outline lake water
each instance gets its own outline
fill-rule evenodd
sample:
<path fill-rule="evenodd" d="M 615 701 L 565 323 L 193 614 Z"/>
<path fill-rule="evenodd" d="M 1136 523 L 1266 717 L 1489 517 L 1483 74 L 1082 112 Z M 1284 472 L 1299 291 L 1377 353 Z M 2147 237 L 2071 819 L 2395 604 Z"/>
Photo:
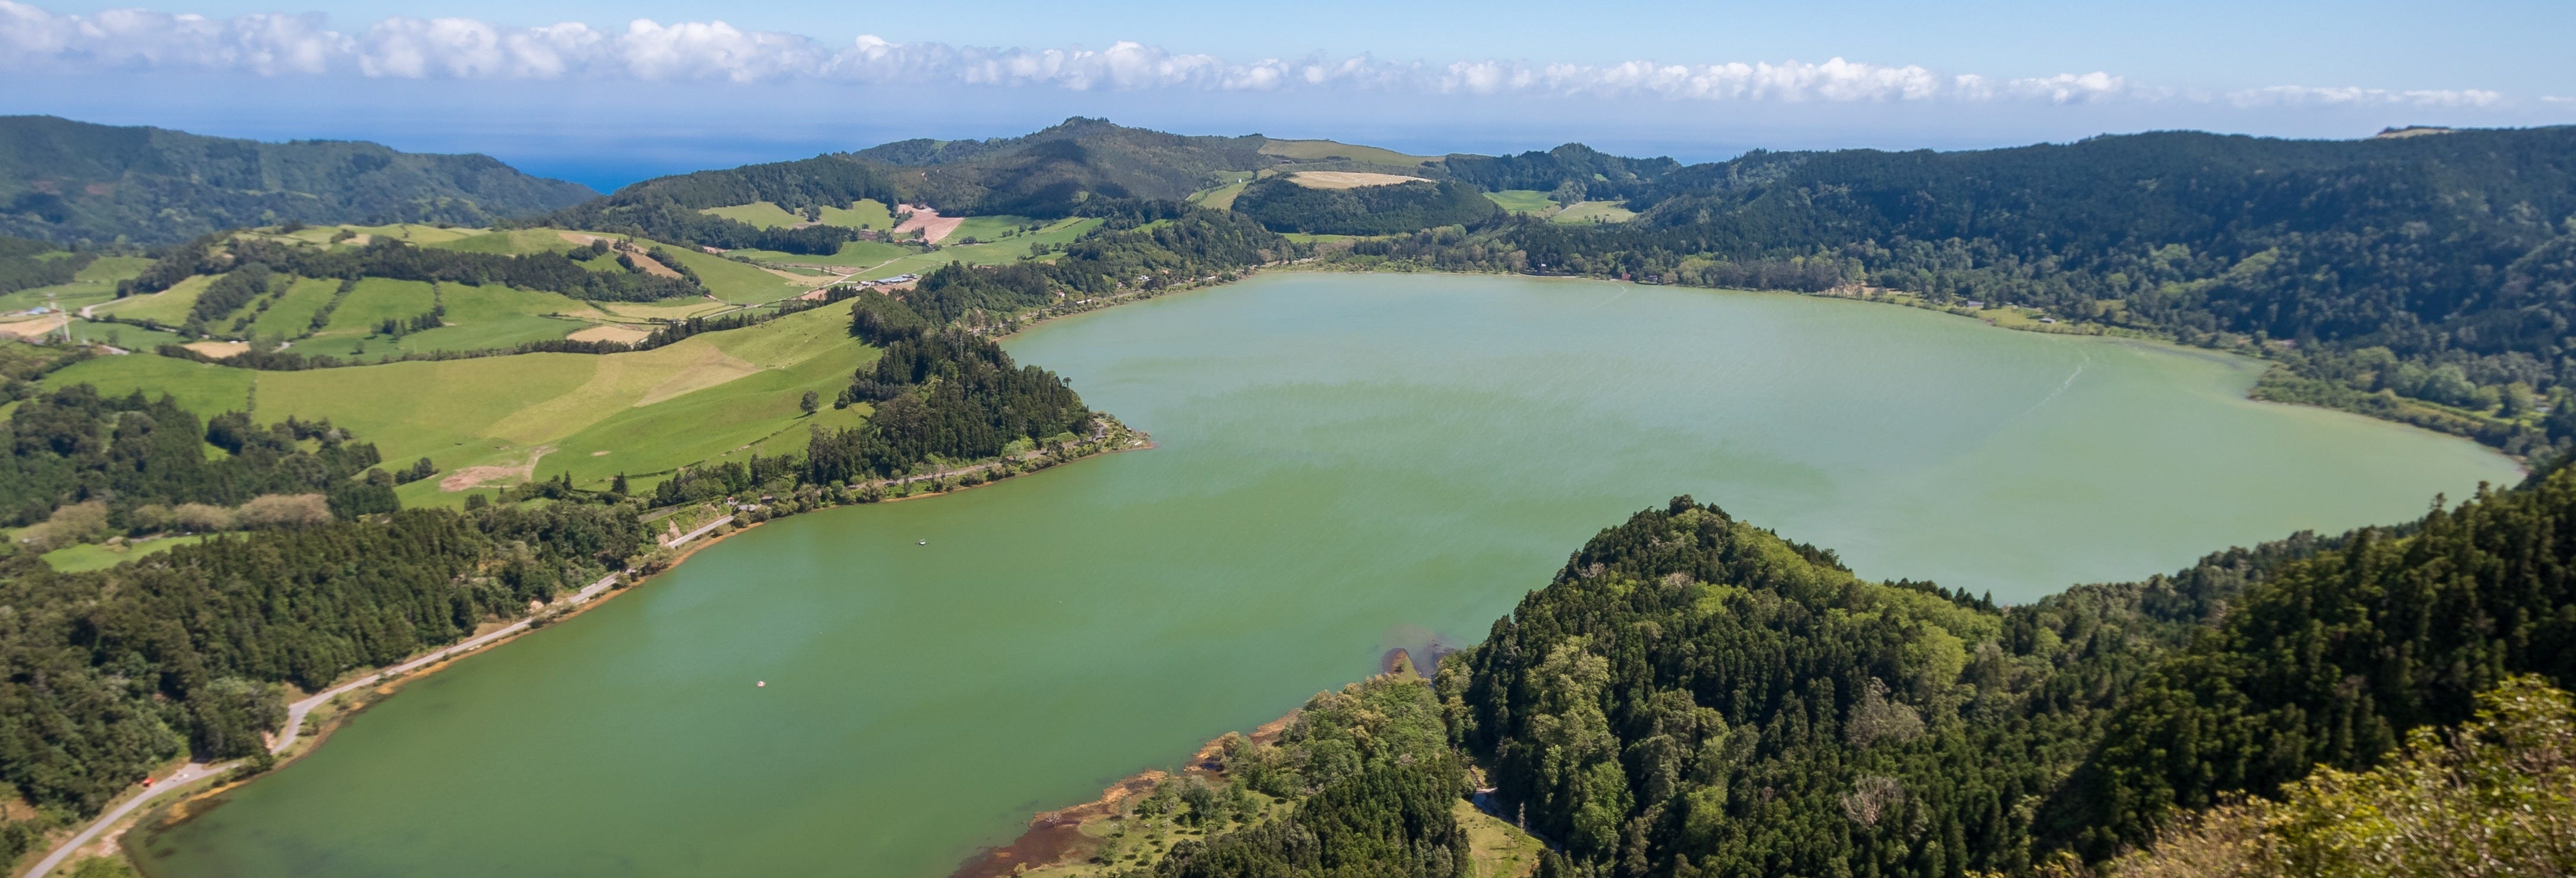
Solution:
<path fill-rule="evenodd" d="M 736 536 L 607 606 L 421 681 L 356 720 L 316 753 L 145 844 L 147 868 L 158 876 L 857 875 L 938 878 L 976 849 L 1013 838 L 1031 811 L 1086 800 L 1119 775 L 1180 760 L 1201 741 L 1278 716 L 1314 692 L 1365 676 L 1388 646 L 1473 641 L 1598 529 L 1685 492 L 1791 537 L 1835 549 L 1864 577 L 1931 579 L 2022 602 L 2078 582 L 2141 579 L 2231 544 L 2418 516 L 2434 495 L 2518 478 L 2511 462 L 2463 441 L 2338 413 L 2245 401 L 2258 365 L 2171 348 L 2004 331 L 1932 312 L 1813 298 L 1516 278 L 1296 273 L 1048 323 L 1011 343 L 1017 357 L 1067 374 L 1088 402 L 1156 435 L 1160 449 L 1103 458 L 949 497 L 804 515 Z"/>

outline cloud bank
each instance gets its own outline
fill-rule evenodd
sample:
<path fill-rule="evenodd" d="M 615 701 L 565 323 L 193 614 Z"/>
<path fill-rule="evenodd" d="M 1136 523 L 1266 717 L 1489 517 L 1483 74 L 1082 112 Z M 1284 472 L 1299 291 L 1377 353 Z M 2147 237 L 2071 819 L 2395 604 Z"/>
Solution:
<path fill-rule="evenodd" d="M 986 86 L 1098 91 L 1190 90 L 1220 92 L 1346 91 L 1425 95 L 1505 95 L 1796 103 L 2177 101 L 2230 104 L 2242 107 L 2327 106 L 2493 107 L 2510 103 L 2502 93 L 2479 90 L 2402 90 L 2291 86 L 2204 93 L 2145 86 L 2105 72 L 2021 78 L 1997 78 L 1843 60 L 1675 64 L 1641 60 L 1607 65 L 1484 60 L 1443 64 L 1388 61 L 1366 56 L 1237 61 L 1128 42 L 1102 49 L 965 47 L 936 43 L 896 43 L 866 35 L 838 47 L 796 34 L 740 30 L 721 21 L 664 24 L 639 18 L 617 33 L 575 23 L 519 28 L 460 18 L 385 18 L 356 33 L 333 32 L 319 15 L 252 14 L 226 19 L 128 8 L 76 16 L 0 0 L 0 71 L 73 74 L 158 71 L 238 73 L 270 77 L 352 76 L 383 79 L 708 81 L 741 83 L 818 82 L 874 86 Z"/>

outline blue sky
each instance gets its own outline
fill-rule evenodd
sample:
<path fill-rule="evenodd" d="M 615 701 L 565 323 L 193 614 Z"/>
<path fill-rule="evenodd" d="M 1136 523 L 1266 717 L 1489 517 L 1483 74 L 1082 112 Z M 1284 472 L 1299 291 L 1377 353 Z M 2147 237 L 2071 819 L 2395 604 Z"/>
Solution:
<path fill-rule="evenodd" d="M 27 87 L 0 90 L 0 109 L 254 137 L 362 137 L 408 149 L 484 151 L 533 169 L 607 187 L 647 174 L 853 148 L 888 139 L 1016 134 L 1075 113 L 1188 132 L 1328 136 L 1427 152 L 1539 148 L 1574 139 L 1614 150 L 1713 160 L 1751 148 L 1996 146 L 2156 128 L 2192 128 L 2284 136 L 2360 136 L 2394 124 L 2525 125 L 2576 122 L 2576 67 L 2563 59 L 2576 30 L 2576 3 L 1650 3 L 1300 4 L 792 2 L 750 5 L 657 0 L 544 3 L 461 0 L 439 4 L 152 0 L 155 5 L 0 0 L 0 74 Z"/>

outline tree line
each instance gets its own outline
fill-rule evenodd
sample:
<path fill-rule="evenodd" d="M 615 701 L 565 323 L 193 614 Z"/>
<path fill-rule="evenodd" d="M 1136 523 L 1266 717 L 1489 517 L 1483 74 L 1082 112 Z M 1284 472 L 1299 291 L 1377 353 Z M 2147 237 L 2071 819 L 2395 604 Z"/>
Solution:
<path fill-rule="evenodd" d="M 705 295 L 705 289 L 692 276 L 664 277 L 641 271 L 629 264 L 626 271 L 592 271 L 565 253 L 547 252 L 513 256 L 420 247 L 389 238 L 377 238 L 364 247 L 330 250 L 251 238 L 204 237 L 172 249 L 136 277 L 120 284 L 119 296 L 158 293 L 195 274 L 222 275 L 258 267 L 260 272 L 319 278 L 379 277 L 400 280 L 476 285 L 499 284 L 525 289 L 556 292 L 575 298 L 606 301 L 647 301 Z M 258 295 L 245 282 L 234 309 Z"/>
<path fill-rule="evenodd" d="M 1448 180 L 1390 184 L 1338 189 L 1301 186 L 1283 174 L 1252 181 L 1237 197 L 1231 210 L 1254 218 L 1270 230 L 1280 232 L 1373 235 L 1408 232 L 1431 227 L 1475 223 L 1501 212 L 1501 208 L 1471 185 Z"/>
<path fill-rule="evenodd" d="M 374 445 L 357 441 L 329 423 L 290 419 L 263 427 L 253 424 L 246 413 L 226 412 L 204 422 L 166 395 L 153 400 L 136 391 L 122 397 L 103 395 L 83 383 L 23 398 L 4 425 L 9 443 L 6 458 L 0 458 L 0 522 L 21 526 L 46 521 L 64 508 L 95 501 L 104 505 L 103 531 L 144 533 L 170 526 L 174 508 L 186 505 L 236 506 L 263 495 L 321 494 L 327 497 L 333 512 L 344 519 L 393 509 L 392 477 L 374 469 L 382 460 Z M 220 459 L 208 459 L 207 444 L 225 450 Z"/>
<path fill-rule="evenodd" d="M 22 290 L 69 283 L 100 254 L 93 251 L 63 252 L 47 242 L 0 236 L 0 295 Z"/>

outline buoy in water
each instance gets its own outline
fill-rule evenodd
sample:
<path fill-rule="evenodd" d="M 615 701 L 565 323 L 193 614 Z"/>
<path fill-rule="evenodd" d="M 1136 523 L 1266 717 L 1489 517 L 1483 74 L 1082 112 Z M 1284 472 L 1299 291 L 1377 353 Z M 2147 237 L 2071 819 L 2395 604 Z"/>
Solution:
<path fill-rule="evenodd" d="M 766 684 L 764 680 L 756 682 L 756 687 L 765 687 Z"/>

